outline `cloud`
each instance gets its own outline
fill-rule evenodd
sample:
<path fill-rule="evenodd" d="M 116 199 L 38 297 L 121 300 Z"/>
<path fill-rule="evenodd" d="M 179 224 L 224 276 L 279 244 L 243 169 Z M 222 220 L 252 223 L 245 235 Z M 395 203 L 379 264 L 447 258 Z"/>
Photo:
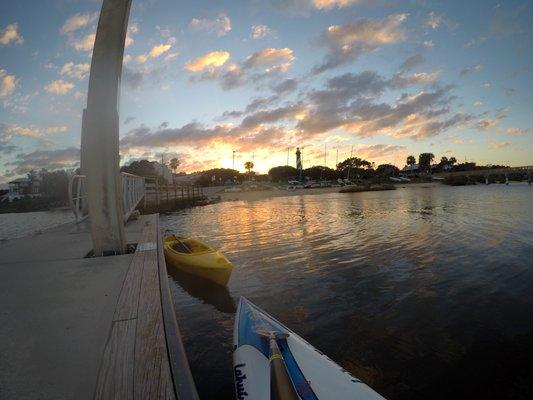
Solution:
<path fill-rule="evenodd" d="M 250 83 L 257 84 L 262 80 L 277 73 L 287 72 L 295 58 L 291 49 L 287 48 L 265 48 L 250 55 L 242 62 L 238 64 L 227 62 L 230 56 L 229 52 L 221 51 L 217 51 L 209 53 L 185 64 L 184 70 L 190 72 L 201 73 L 190 78 L 191 82 L 212 81 L 218 81 L 224 90 L 229 90 Z"/>
<path fill-rule="evenodd" d="M 481 71 L 483 68 L 482 64 L 475 64 L 475 65 L 467 67 L 466 67 L 460 71 L 460 75 L 463 76 L 465 76 L 471 74 L 471 73 Z"/>
<path fill-rule="evenodd" d="M 511 136 L 522 136 L 527 134 L 533 131 L 531 128 L 523 129 L 513 127 L 509 127 L 508 129 L 507 127 L 506 133 Z"/>
<path fill-rule="evenodd" d="M 16 77 L 13 75 L 8 74 L 6 70 L 2 69 L 0 69 L 0 98 L 2 98 L 10 95 L 14 93 L 17 84 Z"/>
<path fill-rule="evenodd" d="M 267 37 L 276 37 L 276 32 L 267 26 L 265 25 L 252 25 L 251 30 L 250 37 L 255 40 L 258 40 Z"/>
<path fill-rule="evenodd" d="M 164 61 L 167 62 L 173 61 L 174 60 L 178 57 L 179 53 L 177 52 L 173 53 L 170 53 L 164 57 Z"/>
<path fill-rule="evenodd" d="M 139 28 L 137 23 L 130 23 L 128 26 L 127 30 L 127 34 L 133 35 L 139 33 Z"/>
<path fill-rule="evenodd" d="M 293 78 L 289 78 L 284 80 L 279 83 L 275 84 L 271 87 L 273 91 L 279 94 L 290 92 L 292 92 L 296 90 L 298 86 L 298 81 Z"/>
<path fill-rule="evenodd" d="M 141 55 L 136 56 L 136 60 L 139 64 L 143 64 L 147 62 L 148 60 L 148 56 L 143 54 L 139 54 Z"/>
<path fill-rule="evenodd" d="M 44 88 L 47 92 L 60 95 L 64 95 L 74 88 L 74 86 L 72 83 L 61 80 L 54 80 L 45 86 Z"/>
<path fill-rule="evenodd" d="M 0 45 L 8 45 L 13 43 L 16 44 L 21 44 L 25 41 L 18 31 L 18 23 L 11 23 L 4 28 L 0 33 Z"/>
<path fill-rule="evenodd" d="M 130 36 L 126 36 L 125 41 L 125 47 L 127 47 L 134 43 L 134 39 Z"/>
<path fill-rule="evenodd" d="M 438 28 L 442 23 L 444 18 L 440 15 L 435 14 L 432 10 L 427 16 L 425 20 L 424 24 L 434 30 Z"/>
<path fill-rule="evenodd" d="M 477 121 L 475 125 L 476 129 L 480 130 L 481 131 L 487 131 L 492 130 L 497 128 L 499 124 L 499 120 L 495 118 L 494 119 L 490 118 L 485 118 Z"/>
<path fill-rule="evenodd" d="M 260 50 L 247 57 L 243 64 L 244 68 L 251 68 L 261 66 L 265 66 L 265 72 L 269 73 L 274 72 L 286 72 L 291 66 L 295 58 L 292 49 L 288 48 L 267 48 Z"/>
<path fill-rule="evenodd" d="M 75 64 L 72 62 L 68 62 L 61 67 L 60 74 L 62 75 L 66 75 L 73 78 L 76 78 L 80 80 L 84 79 L 90 70 L 90 64 L 87 63 Z"/>
<path fill-rule="evenodd" d="M 192 19 L 189 25 L 191 29 L 204 31 L 215 34 L 220 37 L 225 35 L 232 30 L 231 22 L 230 18 L 224 13 L 220 13 L 216 18 L 212 19 L 203 18 L 199 19 L 196 18 Z"/>
<path fill-rule="evenodd" d="M 462 144 L 464 143 L 464 139 L 456 135 L 451 135 L 447 138 L 450 140 L 455 144 Z"/>
<path fill-rule="evenodd" d="M 96 13 L 77 13 L 68 18 L 63 25 L 59 31 L 63 34 L 68 34 L 85 27 L 95 22 L 98 16 Z"/>
<path fill-rule="evenodd" d="M 297 127 L 309 134 L 314 135 L 328 132 L 335 129 L 341 129 L 355 136 L 366 137 L 383 134 L 395 137 L 410 137 L 414 139 L 420 139 L 435 136 L 452 128 L 460 128 L 473 118 L 468 114 L 461 113 L 449 114 L 449 104 L 455 98 L 450 93 L 452 86 L 437 87 L 430 91 L 422 91 L 413 95 L 404 94 L 392 104 L 374 101 L 386 90 L 395 88 L 394 77 L 388 80 L 372 71 L 366 71 L 360 74 L 345 74 L 329 80 L 327 84 L 327 89 L 309 92 L 308 97 L 311 109 L 307 116 L 298 123 Z"/>
<path fill-rule="evenodd" d="M 314 73 L 320 73 L 348 62 L 354 60 L 362 54 L 376 50 L 381 46 L 393 44 L 404 40 L 406 35 L 405 31 L 401 24 L 407 19 L 407 14 L 395 14 L 383 19 L 361 19 L 353 24 L 337 25 L 333 25 L 329 27 L 322 33 L 321 40 L 328 50 L 325 60 L 322 64 L 314 68 Z"/>
<path fill-rule="evenodd" d="M 345 7 L 360 3 L 360 0 L 312 0 L 312 3 L 315 8 L 320 9 L 342 8 Z"/>
<path fill-rule="evenodd" d="M 126 125 L 130 123 L 131 122 L 132 122 L 137 118 L 131 116 L 127 117 L 124 121 L 125 126 Z"/>
<path fill-rule="evenodd" d="M 511 145 L 509 142 L 490 142 L 489 144 L 489 148 L 494 149 L 500 149 L 508 147 Z"/>
<path fill-rule="evenodd" d="M 161 55 L 168 51 L 172 46 L 169 44 L 160 44 L 153 46 L 149 53 L 150 57 L 153 58 L 159 57 Z"/>
<path fill-rule="evenodd" d="M 410 75 L 406 75 L 396 74 L 393 79 L 396 87 L 401 88 L 416 85 L 425 85 L 435 83 L 438 79 L 440 75 L 440 71 L 435 71 L 433 72 L 425 72 L 415 73 Z"/>
<path fill-rule="evenodd" d="M 48 136 L 48 135 L 55 134 L 63 133 L 67 132 L 67 126 L 55 126 L 44 128 L 40 128 L 33 126 L 29 126 L 25 127 L 14 124 L 8 124 L 0 123 L 0 141 L 6 141 L 10 140 L 13 136 L 24 137 L 32 137 L 32 138 Z"/>
<path fill-rule="evenodd" d="M 76 50 L 81 51 L 85 51 L 89 52 L 93 50 L 96 34 L 94 33 L 90 33 L 92 34 L 85 35 L 83 38 L 75 40 L 72 41 L 71 44 Z"/>
<path fill-rule="evenodd" d="M 138 71 L 134 71 L 134 70 L 124 65 L 122 72 L 122 81 L 126 87 L 134 90 L 140 88 L 144 81 L 144 77 L 142 73 Z"/>
<path fill-rule="evenodd" d="M 11 154 L 13 153 L 19 149 L 17 146 L 4 143 L 0 141 L 0 153 L 7 154 Z"/>
<path fill-rule="evenodd" d="M 435 86 L 432 90 L 402 95 L 390 104 L 378 100 L 386 91 L 396 89 L 395 77 L 387 78 L 371 70 L 356 74 L 349 73 L 328 79 L 324 87 L 300 93 L 296 101 L 277 105 L 282 98 L 278 95 L 255 99 L 246 106 L 244 111 L 226 111 L 219 120 L 241 118 L 238 122 L 230 124 L 220 124 L 210 127 L 193 121 L 175 129 L 164 126 L 153 129 L 143 126 L 134 129 L 121 139 L 120 145 L 125 152 L 154 147 L 160 148 L 178 146 L 197 148 L 227 146 L 242 151 L 246 150 L 275 149 L 297 142 L 315 140 L 334 130 L 350 135 L 364 137 L 383 135 L 421 139 L 432 137 L 453 129 L 462 129 L 472 119 L 471 115 L 459 112 L 452 113 L 448 110 L 454 97 L 451 93 L 452 86 Z M 394 153 L 402 149 L 380 145 L 367 151 L 373 158 L 389 152 Z M 288 86 L 294 89 L 295 81 L 289 81 Z"/>
<path fill-rule="evenodd" d="M 226 51 L 214 51 L 205 54 L 197 59 L 187 62 L 184 67 L 184 70 L 188 72 L 200 72 L 206 70 L 212 70 L 220 67 L 226 63 L 230 56 L 230 53 Z"/>
<path fill-rule="evenodd" d="M 70 147 L 68 148 L 53 150 L 39 150 L 26 154 L 18 154 L 14 160 L 4 163 L 5 166 L 10 168 L 9 173 L 12 174 L 24 174 L 33 169 L 38 170 L 42 168 L 50 170 L 69 168 L 73 168 L 79 165 L 80 151 L 78 148 Z"/>
<path fill-rule="evenodd" d="M 425 64 L 426 62 L 425 58 L 420 54 L 415 54 L 405 59 L 399 67 L 400 72 L 407 72 Z"/>
<path fill-rule="evenodd" d="M 379 159 L 392 156 L 397 155 L 398 152 L 404 152 L 408 149 L 404 146 L 399 145 L 377 144 L 375 145 L 366 145 L 360 146 L 356 149 L 356 153 L 358 157 L 365 159 Z"/>

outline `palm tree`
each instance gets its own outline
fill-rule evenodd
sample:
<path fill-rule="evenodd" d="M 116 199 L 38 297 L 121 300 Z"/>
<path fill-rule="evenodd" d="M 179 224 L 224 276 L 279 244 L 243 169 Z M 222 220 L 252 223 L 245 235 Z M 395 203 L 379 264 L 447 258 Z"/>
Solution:
<path fill-rule="evenodd" d="M 429 173 L 431 172 L 431 164 L 434 159 L 434 154 L 430 153 L 421 153 L 419 156 L 419 161 L 420 169 L 425 171 Z"/>
<path fill-rule="evenodd" d="M 170 166 L 172 170 L 173 170 L 175 174 L 178 167 L 180 164 L 180 162 L 178 158 L 172 158 L 170 161 Z"/>
<path fill-rule="evenodd" d="M 414 165 L 415 163 L 416 165 L 416 160 L 414 156 L 412 155 L 411 155 L 407 157 L 406 164 L 410 166 Z"/>
<path fill-rule="evenodd" d="M 244 164 L 245 168 L 248 172 L 249 176 L 251 173 L 252 168 L 253 170 L 254 165 L 255 164 L 251 161 L 246 161 Z"/>

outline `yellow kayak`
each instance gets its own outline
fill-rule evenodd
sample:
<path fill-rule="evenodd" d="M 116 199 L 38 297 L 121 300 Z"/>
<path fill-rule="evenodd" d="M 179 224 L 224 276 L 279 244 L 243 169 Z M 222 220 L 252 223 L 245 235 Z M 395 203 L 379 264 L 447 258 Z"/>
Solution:
<path fill-rule="evenodd" d="M 164 237 L 164 251 L 166 263 L 191 274 L 202 277 L 216 283 L 225 286 L 229 280 L 233 267 L 226 257 L 212 247 L 196 239 L 180 237 L 172 235 Z"/>

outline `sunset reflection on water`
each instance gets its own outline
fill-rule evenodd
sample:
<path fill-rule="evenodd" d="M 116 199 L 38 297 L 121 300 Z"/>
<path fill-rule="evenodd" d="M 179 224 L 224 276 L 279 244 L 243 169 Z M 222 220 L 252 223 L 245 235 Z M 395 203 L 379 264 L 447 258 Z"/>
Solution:
<path fill-rule="evenodd" d="M 533 347 L 533 320 L 527 317 L 533 309 L 533 215 L 530 211 L 533 198 L 533 188 L 524 185 L 468 187 L 401 188 L 393 192 L 378 192 L 281 197 L 251 202 L 237 201 L 196 208 L 161 217 L 163 225 L 180 233 L 199 237 L 220 248 L 235 266 L 228 290 L 215 295 L 199 281 L 185 284 L 175 277 L 171 280 L 174 303 L 195 378 L 203 398 L 233 398 L 231 359 L 233 305 L 242 294 L 290 327 L 327 355 L 390 399 L 464 397 L 473 392 L 480 397 L 509 397 L 509 387 L 515 379 L 533 379 L 523 359 Z M 510 385 L 498 385 L 505 378 Z"/>

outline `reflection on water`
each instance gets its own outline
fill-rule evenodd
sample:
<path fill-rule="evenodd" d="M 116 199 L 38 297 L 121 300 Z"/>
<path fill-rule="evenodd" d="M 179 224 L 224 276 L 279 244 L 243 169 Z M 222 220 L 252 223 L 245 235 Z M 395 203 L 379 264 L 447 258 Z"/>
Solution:
<path fill-rule="evenodd" d="M 220 248 L 235 265 L 228 291 L 203 290 L 200 282 L 185 282 L 174 274 L 171 283 L 174 302 L 194 376 L 202 398 L 233 398 L 231 358 L 233 316 L 227 313 L 235 306 L 232 300 L 244 295 L 276 317 L 344 367 L 391 399 L 432 398 L 526 398 L 533 392 L 533 318 L 533 214 L 531 210 L 533 188 L 523 185 L 492 185 L 471 187 L 408 188 L 395 191 L 272 198 L 264 201 L 221 203 L 161 217 L 163 225 L 180 233 L 197 236 Z"/>
<path fill-rule="evenodd" d="M 219 312 L 234 314 L 236 311 L 236 304 L 234 300 L 231 296 L 227 287 L 219 285 L 209 281 L 174 268 L 169 268 L 169 275 L 177 285 L 178 285 L 183 289 L 191 296 L 205 303 L 214 306 Z"/>

